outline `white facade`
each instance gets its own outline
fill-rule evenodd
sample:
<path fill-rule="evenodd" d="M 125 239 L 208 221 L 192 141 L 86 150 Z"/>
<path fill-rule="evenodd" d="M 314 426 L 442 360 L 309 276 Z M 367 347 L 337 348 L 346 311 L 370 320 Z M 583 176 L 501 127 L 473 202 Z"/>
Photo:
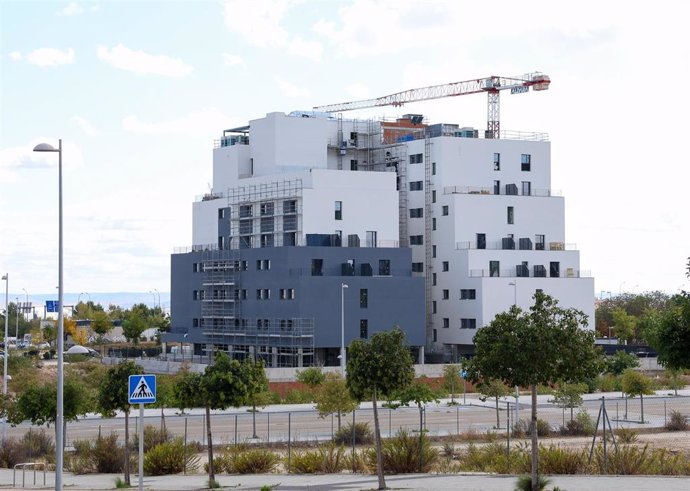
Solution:
<path fill-rule="evenodd" d="M 345 247 L 349 236 L 357 236 L 362 247 L 375 240 L 377 246 L 410 245 L 413 253 L 413 271 L 428 278 L 428 346 L 436 351 L 455 352 L 470 344 L 477 329 L 491 322 L 497 313 L 507 310 L 514 303 L 527 310 L 537 288 L 555 297 L 563 307 L 577 307 L 594 320 L 594 283 L 589 274 L 580 270 L 579 253 L 565 238 L 564 199 L 551 190 L 550 143 L 541 135 L 516 135 L 515 139 L 485 139 L 471 131 L 431 131 L 424 139 L 424 125 L 400 120 L 391 135 L 380 122 L 344 120 L 313 113 L 270 113 L 264 118 L 251 121 L 248 127 L 227 131 L 239 136 L 225 137 L 214 151 L 213 192 L 194 204 L 194 245 L 218 243 L 218 209 L 232 208 L 232 227 L 240 226 L 239 203 L 254 203 L 249 212 L 253 218 L 251 248 L 266 245 L 260 225 L 260 203 L 272 198 L 280 208 L 280 200 L 291 195 L 298 204 L 297 246 L 305 243 L 307 234 L 339 234 Z M 277 246 L 284 231 L 278 209 L 274 233 Z"/>

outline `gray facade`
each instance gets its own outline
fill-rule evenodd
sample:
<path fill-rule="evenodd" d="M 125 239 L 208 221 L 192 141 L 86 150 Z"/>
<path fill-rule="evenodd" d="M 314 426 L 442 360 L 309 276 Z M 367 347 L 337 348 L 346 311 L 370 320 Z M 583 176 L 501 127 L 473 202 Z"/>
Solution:
<path fill-rule="evenodd" d="M 409 346 L 425 345 L 424 322 L 424 278 L 412 276 L 410 248 L 310 247 L 286 247 L 221 250 L 204 250 L 171 255 L 171 332 L 164 335 L 163 341 L 193 343 L 196 353 L 201 354 L 209 348 L 227 351 L 237 359 L 252 355 L 262 357 L 269 366 L 306 366 L 314 364 L 336 365 L 341 336 L 341 284 L 345 283 L 345 345 L 361 337 L 369 337 L 376 332 L 398 326 L 405 331 Z"/>

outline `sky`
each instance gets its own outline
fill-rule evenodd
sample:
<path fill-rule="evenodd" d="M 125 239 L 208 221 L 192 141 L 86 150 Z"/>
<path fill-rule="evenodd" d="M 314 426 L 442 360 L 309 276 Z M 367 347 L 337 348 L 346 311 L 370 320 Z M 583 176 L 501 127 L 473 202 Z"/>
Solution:
<path fill-rule="evenodd" d="M 687 153 L 690 65 L 689 1 L 482 2 L 458 0 L 248 1 L 44 1 L 0 1 L 0 273 L 9 272 L 11 296 L 54 292 L 57 281 L 58 190 L 57 153 L 32 153 L 34 144 L 63 142 L 65 292 L 168 292 L 170 288 L 170 255 L 176 247 L 190 246 L 192 201 L 210 189 L 213 141 L 226 130 L 275 111 L 307 110 L 316 105 L 380 96 L 407 89 L 496 75 L 509 76 L 541 70 L 551 77 L 550 91 L 501 97 L 501 129 L 548 132 L 552 149 L 552 189 L 562 191 L 566 205 L 566 240 L 581 249 L 581 268 L 594 274 L 596 296 L 659 290 L 671 293 L 690 288 L 684 273 L 690 250 L 690 164 Z M 431 121 L 486 128 L 486 97 L 474 95 L 345 114 L 365 117 L 422 113 Z"/>

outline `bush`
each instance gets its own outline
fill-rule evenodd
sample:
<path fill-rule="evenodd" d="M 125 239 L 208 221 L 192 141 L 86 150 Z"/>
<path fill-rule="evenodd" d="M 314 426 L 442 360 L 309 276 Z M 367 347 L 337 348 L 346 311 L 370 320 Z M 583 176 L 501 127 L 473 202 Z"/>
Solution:
<path fill-rule="evenodd" d="M 344 468 L 354 473 L 368 473 L 370 470 L 367 465 L 366 456 L 366 450 L 362 451 L 363 452 L 352 451 L 344 456 Z"/>
<path fill-rule="evenodd" d="M 615 431 L 615 435 L 618 440 L 618 443 L 627 444 L 635 443 L 638 438 L 638 433 L 630 428 L 619 428 Z"/>
<path fill-rule="evenodd" d="M 532 435 L 531 434 L 530 422 L 526 420 L 520 419 L 513 425 L 512 430 L 513 436 L 517 438 L 521 438 Z M 548 437 L 551 433 L 551 428 L 548 422 L 547 422 L 538 418 L 537 423 L 537 435 L 540 437 Z"/>
<path fill-rule="evenodd" d="M 50 462 L 54 462 L 55 448 L 51 437 L 46 433 L 44 429 L 40 429 L 39 431 L 32 431 L 25 433 L 21 440 L 21 444 L 26 447 L 27 459 L 32 461 L 38 458 L 43 458 Z"/>
<path fill-rule="evenodd" d="M 559 427 L 559 431 L 562 435 L 573 436 L 593 435 L 595 430 L 593 422 L 590 415 L 585 411 L 581 409 L 573 420 L 567 422 L 565 427 L 563 426 Z"/>
<path fill-rule="evenodd" d="M 198 466 L 199 458 L 191 451 L 184 446 L 183 439 L 180 437 L 171 441 L 158 444 L 145 454 L 144 459 L 144 471 L 146 475 L 161 475 L 176 474 L 181 472 L 186 469 L 193 472 Z"/>
<path fill-rule="evenodd" d="M 546 474 L 583 474 L 588 472 L 588 452 L 585 450 L 575 450 L 564 448 L 557 446 L 551 445 L 548 447 L 539 446 L 539 463 L 540 471 Z"/>
<path fill-rule="evenodd" d="M 244 474 L 252 474 L 269 473 L 274 471 L 280 462 L 280 457 L 274 453 L 264 449 L 253 449 L 241 452 L 236 455 L 233 461 L 233 473 Z"/>
<path fill-rule="evenodd" d="M 93 442 L 86 440 L 75 440 L 73 444 L 75 451 L 72 455 L 66 455 L 65 461 L 67 469 L 77 474 L 96 473 L 117 473 L 123 471 L 124 463 L 124 448 L 119 446 L 117 442 L 118 438 L 117 433 L 113 432 L 109 436 L 99 437 Z"/>
<path fill-rule="evenodd" d="M 8 438 L 0 449 L 0 467 L 11 468 L 18 463 L 25 462 L 28 456 L 27 449 L 21 442 L 15 438 Z"/>
<path fill-rule="evenodd" d="M 287 391 L 283 399 L 283 404 L 304 404 L 313 402 L 313 393 L 310 391 L 297 389 L 293 389 Z"/>
<path fill-rule="evenodd" d="M 365 445 L 373 442 L 373 434 L 367 423 L 355 423 L 355 445 Z M 353 437 L 352 435 L 353 431 L 351 422 L 337 430 L 334 436 L 334 442 L 339 445 L 351 445 Z"/>
<path fill-rule="evenodd" d="M 345 448 L 342 446 L 336 446 L 333 442 L 327 445 L 319 448 L 319 452 L 322 460 L 321 467 L 321 472 L 326 473 L 339 473 L 344 469 L 345 463 Z"/>
<path fill-rule="evenodd" d="M 687 431 L 690 426 L 688 423 L 687 419 L 683 414 L 676 410 L 672 410 L 670 419 L 667 422 L 665 426 L 668 431 Z"/>
<path fill-rule="evenodd" d="M 600 392 L 612 392 L 621 391 L 621 382 L 620 378 L 614 375 L 608 374 L 604 374 L 599 377 L 598 382 L 598 387 Z"/>
<path fill-rule="evenodd" d="M 146 425 L 144 428 L 144 452 L 146 453 L 154 447 L 172 440 L 172 435 L 170 435 L 166 428 L 160 429 L 159 427 L 151 425 Z M 138 449 L 138 433 L 134 437 L 132 445 L 133 449 Z"/>
<path fill-rule="evenodd" d="M 515 491 L 532 491 L 531 475 L 523 475 L 518 477 L 518 480 L 516 484 Z M 538 477 L 538 482 L 537 482 L 539 490 L 544 490 L 551 481 L 545 478 L 541 473 Z"/>
<path fill-rule="evenodd" d="M 423 433 L 420 435 L 413 435 L 402 429 L 398 431 L 395 437 L 383 442 L 382 448 L 384 472 L 397 473 L 413 473 L 420 472 L 424 473 L 429 472 L 438 460 L 439 453 L 437 449 L 431 447 L 427 436 Z M 375 449 L 370 449 L 367 454 L 368 463 L 371 468 L 376 468 L 376 453 Z"/>
<path fill-rule="evenodd" d="M 321 471 L 321 466 L 322 460 L 318 450 L 309 450 L 305 451 L 296 451 L 291 455 L 289 472 L 297 474 L 313 474 Z"/>

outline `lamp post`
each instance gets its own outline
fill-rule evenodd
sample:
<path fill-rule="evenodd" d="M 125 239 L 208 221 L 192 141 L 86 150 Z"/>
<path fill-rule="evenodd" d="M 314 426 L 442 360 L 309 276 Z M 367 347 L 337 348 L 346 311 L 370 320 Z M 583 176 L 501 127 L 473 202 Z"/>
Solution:
<path fill-rule="evenodd" d="M 346 358 L 345 339 L 344 335 L 345 331 L 345 321 L 344 298 L 344 293 L 346 288 L 348 288 L 348 285 L 344 283 L 341 283 L 341 354 L 340 358 L 341 372 L 343 379 L 345 379 L 346 371 Z"/>
<path fill-rule="evenodd" d="M 161 309 L 161 305 L 160 294 L 157 289 L 153 288 L 155 289 L 153 291 L 157 294 L 158 298 L 158 307 L 160 311 Z"/>
<path fill-rule="evenodd" d="M 156 297 L 154 292 L 153 291 L 149 291 L 150 294 L 152 294 L 154 300 L 153 307 L 155 310 L 156 302 Z"/>
<path fill-rule="evenodd" d="M 515 397 L 516 401 L 515 406 L 515 422 L 519 421 L 519 388 L 516 384 L 515 389 Z M 514 288 L 514 302 L 513 306 L 516 307 L 517 305 L 517 280 L 507 283 Z"/>
<path fill-rule="evenodd" d="M 18 297 L 16 297 L 15 302 L 16 317 L 15 332 L 15 343 L 16 349 L 17 351 L 19 347 L 18 332 L 18 324 L 19 312 L 18 301 Z"/>
<path fill-rule="evenodd" d="M 8 295 L 9 273 L 7 273 L 1 277 L 6 283 L 5 308 L 4 342 L 3 370 L 2 393 L 5 397 L 7 393 L 8 365 L 8 359 L 9 355 L 8 344 L 8 330 L 9 312 Z M 6 416 L 3 416 L 2 421 L 2 442 L 4 447 L 6 437 Z"/>
<path fill-rule="evenodd" d="M 29 307 L 29 298 L 27 290 L 23 287 L 22 290 L 25 294 L 26 300 L 24 307 L 22 308 L 22 312 L 25 320 L 29 321 L 29 314 L 31 310 Z"/>
<path fill-rule="evenodd" d="M 62 481 L 64 448 L 63 443 L 64 418 L 63 409 L 64 387 L 64 362 L 63 358 L 64 350 L 63 283 L 63 218 L 62 179 L 62 140 L 59 138 L 57 150 L 51 144 L 41 143 L 35 146 L 33 152 L 58 152 L 58 212 L 59 216 L 58 222 L 58 315 L 57 350 L 58 362 L 56 419 L 55 423 L 56 429 L 56 439 L 55 443 L 56 457 L 55 491 L 62 491 L 63 487 Z"/>

